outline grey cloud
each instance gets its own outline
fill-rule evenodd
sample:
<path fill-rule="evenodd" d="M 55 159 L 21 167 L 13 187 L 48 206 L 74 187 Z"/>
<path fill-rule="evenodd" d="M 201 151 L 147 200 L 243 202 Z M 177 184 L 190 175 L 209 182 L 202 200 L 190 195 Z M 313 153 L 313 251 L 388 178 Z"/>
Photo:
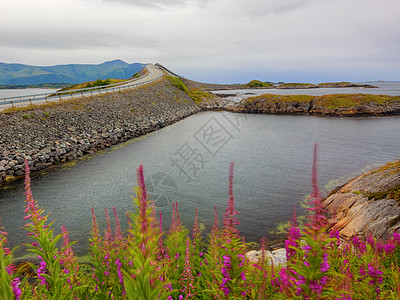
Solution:
<path fill-rule="evenodd" d="M 203 6 L 210 0 L 103 0 L 104 3 L 113 3 L 117 2 L 126 4 L 134 6 L 145 7 L 160 9 L 175 8 L 173 7 L 185 6 L 190 4 L 194 4 L 199 6 Z"/>
<path fill-rule="evenodd" d="M 268 72 L 301 74 L 302 69 L 321 74 L 318 70 L 333 72 L 363 70 L 366 75 L 370 69 L 371 79 L 395 77 L 388 74 L 399 74 L 399 34 L 398 17 L 400 10 L 396 0 L 384 0 L 378 3 L 374 0 L 218 0 L 62 0 L 54 1 L 50 12 L 28 0 L 18 0 L 32 7 L 25 15 L 13 8 L 14 1 L 9 1 L 0 20 L 0 61 L 13 61 L 31 64 L 54 64 L 78 62 L 97 62 L 117 58 L 127 61 L 160 62 L 190 78 L 192 72 L 202 73 L 207 78 L 215 70 L 228 70 L 233 65 L 244 72 Z M 67 11 L 61 15 L 56 14 L 63 10 L 68 2 Z M 222 81 L 229 80 L 217 72 Z"/>
<path fill-rule="evenodd" d="M 307 8 L 319 2 L 316 0 L 287 0 L 283 1 L 267 0 L 252 0 L 250 6 L 248 1 L 234 0 L 226 0 L 229 1 L 229 5 L 230 11 L 235 12 L 235 14 L 242 16 L 242 17 L 259 18 L 270 15 L 279 15 Z M 325 1 L 328 2 L 329 0 Z"/>
<path fill-rule="evenodd" d="M 58 31 L 50 31 L 44 32 L 36 31 L 28 34 L 22 31 L 20 32 L 13 31 L 15 32 L 0 32 L 2 42 L 2 46 L 23 48 L 30 49 L 41 48 L 54 49 L 78 49 L 102 47 L 102 48 L 127 47 L 150 48 L 159 46 L 158 40 L 150 37 L 142 36 L 131 37 L 127 34 L 115 32 L 96 34 L 90 31 L 77 31 L 73 32 L 69 31 L 62 32 Z"/>

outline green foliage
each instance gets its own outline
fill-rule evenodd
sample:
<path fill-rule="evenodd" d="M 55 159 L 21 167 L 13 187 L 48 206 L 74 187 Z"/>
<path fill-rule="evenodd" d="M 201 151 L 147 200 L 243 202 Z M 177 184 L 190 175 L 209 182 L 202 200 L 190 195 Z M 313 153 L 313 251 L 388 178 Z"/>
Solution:
<path fill-rule="evenodd" d="M 198 104 L 202 103 L 205 100 L 203 99 L 207 99 L 211 98 L 211 95 L 209 93 L 196 89 L 190 89 L 188 95 Z"/>
<path fill-rule="evenodd" d="M 12 258 L 12 253 L 8 252 L 4 247 L 7 240 L 5 233 L 1 231 L 2 228 L 0 227 L 0 299 L 9 300 L 14 299 L 13 290 L 12 292 L 11 283 L 14 277 L 16 276 L 12 276 L 7 270 L 11 264 Z"/>
<path fill-rule="evenodd" d="M 279 84 L 279 88 L 300 88 L 313 88 L 317 87 L 313 84 L 309 83 L 284 83 L 280 85 Z"/>
<path fill-rule="evenodd" d="M 198 104 L 204 101 L 204 99 L 208 99 L 212 97 L 209 93 L 202 91 L 198 89 L 191 89 L 186 86 L 183 82 L 181 78 L 176 77 L 172 76 L 167 76 L 168 80 L 170 81 L 172 85 L 176 87 L 180 90 L 185 93 L 191 98 Z"/>
<path fill-rule="evenodd" d="M 379 200 L 387 198 L 396 200 L 396 201 L 400 202 L 400 185 L 397 186 L 389 190 L 373 193 L 368 194 L 368 199 L 370 200 L 374 199 L 375 200 Z"/>
<path fill-rule="evenodd" d="M 32 112 L 29 114 L 22 114 L 22 118 L 26 119 L 35 118 L 35 114 L 36 113 Z"/>
<path fill-rule="evenodd" d="M 395 188 L 390 191 L 389 196 L 390 198 L 395 200 L 400 201 L 400 184 L 399 186 Z"/>
<path fill-rule="evenodd" d="M 60 234 L 55 236 L 51 227 L 52 223 L 48 224 L 47 221 L 48 215 L 43 216 L 44 210 L 40 209 L 33 198 L 30 187 L 30 183 L 28 163 L 26 160 L 26 167 L 25 171 L 26 175 L 26 185 L 25 189 L 26 199 L 26 206 L 27 218 L 30 222 L 26 226 L 30 236 L 33 240 L 33 243 L 27 245 L 29 251 L 35 254 L 40 260 L 40 267 L 37 271 L 37 278 L 40 284 L 34 288 L 35 292 L 47 299 L 69 299 L 78 295 L 81 290 L 86 288 L 85 285 L 72 284 L 79 275 L 76 269 L 69 269 L 68 266 L 72 259 L 70 249 L 71 243 L 65 244 L 61 250 L 57 249 L 57 243 L 66 233 Z"/>
<path fill-rule="evenodd" d="M 344 108 L 353 107 L 361 105 L 370 103 L 385 104 L 390 103 L 396 101 L 400 101 L 400 96 L 379 95 L 357 94 L 333 94 L 329 95 L 317 96 L 314 106 L 317 107 L 321 107 L 331 109 Z"/>
<path fill-rule="evenodd" d="M 101 86 L 110 85 L 111 81 L 110 79 L 103 80 L 99 79 L 98 79 L 93 83 L 87 83 L 86 87 L 88 88 L 93 87 L 97 87 Z"/>
<path fill-rule="evenodd" d="M 318 86 L 318 87 L 322 88 L 327 87 L 333 87 L 331 86 L 340 87 L 344 87 L 350 85 L 348 84 L 352 84 L 349 82 L 327 82 L 323 83 L 319 83 Z"/>
<path fill-rule="evenodd" d="M 276 87 L 272 84 L 268 82 L 264 82 L 257 80 L 251 80 L 247 85 L 248 87 L 253 88 L 273 88 Z"/>
<path fill-rule="evenodd" d="M 186 93 L 190 92 L 189 91 L 189 88 L 185 85 L 181 79 L 181 78 L 176 77 L 172 76 L 167 76 L 168 80 L 170 81 L 172 85 L 176 87 L 180 90 Z"/>
<path fill-rule="evenodd" d="M 250 103 L 258 103 L 261 105 L 279 103 L 286 103 L 293 102 L 304 103 L 308 103 L 316 98 L 314 97 L 316 96 L 304 95 L 284 95 L 268 94 L 264 94 L 258 96 L 246 98 L 244 101 Z"/>
<path fill-rule="evenodd" d="M 389 193 L 389 191 L 382 191 L 384 192 L 380 192 L 372 193 L 368 195 L 368 199 L 370 200 L 374 199 L 375 200 L 381 200 L 387 197 Z"/>

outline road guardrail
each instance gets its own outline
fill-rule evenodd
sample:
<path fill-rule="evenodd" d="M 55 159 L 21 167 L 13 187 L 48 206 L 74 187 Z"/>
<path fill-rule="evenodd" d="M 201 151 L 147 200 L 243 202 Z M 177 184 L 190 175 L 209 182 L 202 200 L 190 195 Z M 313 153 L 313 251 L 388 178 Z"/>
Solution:
<path fill-rule="evenodd" d="M 139 77 L 126 81 L 114 84 L 107 85 L 98 87 L 94 87 L 78 89 L 74 90 L 53 92 L 21 96 L 6 97 L 0 98 L 0 106 L 4 104 L 11 104 L 23 102 L 30 102 L 31 104 L 35 101 L 43 100 L 47 101 L 57 99 L 61 101 L 63 98 L 66 99 L 74 98 L 74 95 L 80 97 L 89 96 L 97 94 L 120 91 L 122 90 L 129 89 L 147 84 L 158 80 L 158 78 L 154 78 L 147 81 L 141 82 L 135 82 L 146 77 L 149 74 L 146 74 Z"/>

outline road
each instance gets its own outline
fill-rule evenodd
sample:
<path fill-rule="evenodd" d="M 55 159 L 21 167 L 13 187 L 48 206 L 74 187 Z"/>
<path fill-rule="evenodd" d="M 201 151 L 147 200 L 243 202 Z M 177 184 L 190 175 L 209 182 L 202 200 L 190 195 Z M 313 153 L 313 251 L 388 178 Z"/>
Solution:
<path fill-rule="evenodd" d="M 17 97 L 0 98 L 0 111 L 13 107 L 20 107 L 27 106 L 31 104 L 39 104 L 62 101 L 95 95 L 115 92 L 127 89 L 137 88 L 144 85 L 161 79 L 165 74 L 153 64 L 147 64 L 146 68 L 148 72 L 140 78 L 134 79 L 122 84 L 117 84 L 105 86 L 101 89 L 95 88 L 91 88 L 68 91 L 68 94 L 62 94 L 61 92 L 49 94 L 33 95 Z"/>

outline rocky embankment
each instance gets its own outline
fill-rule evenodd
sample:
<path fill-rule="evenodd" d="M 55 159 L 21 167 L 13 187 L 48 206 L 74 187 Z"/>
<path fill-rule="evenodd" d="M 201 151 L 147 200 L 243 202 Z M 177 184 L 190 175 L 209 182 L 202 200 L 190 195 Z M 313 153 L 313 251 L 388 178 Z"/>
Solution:
<path fill-rule="evenodd" d="M 373 95 L 361 94 L 336 94 L 320 96 L 300 95 L 282 95 L 267 94 L 258 96 L 246 98 L 239 102 L 233 106 L 227 107 L 227 110 L 232 112 L 253 113 L 276 114 L 303 114 L 323 116 L 351 117 L 372 116 L 377 116 L 400 115 L 400 96 Z"/>
<path fill-rule="evenodd" d="M 348 239 L 355 234 L 366 237 L 371 233 L 375 238 L 385 240 L 391 236 L 395 230 L 400 229 L 400 161 L 398 161 L 384 166 L 364 174 L 354 179 L 333 193 L 324 200 L 323 204 L 330 216 L 329 223 L 337 229 L 343 238 Z"/>
<path fill-rule="evenodd" d="M 220 97 L 215 97 L 213 98 L 203 99 L 203 102 L 200 103 L 199 106 L 202 110 L 211 110 L 215 111 L 232 109 L 237 104 L 234 101 Z"/>
<path fill-rule="evenodd" d="M 183 92 L 171 85 L 168 80 L 164 80 L 139 89 L 125 91 L 61 102 L 21 109 L 11 110 L 0 113 L 0 184 L 9 178 L 24 175 L 24 158 L 28 159 L 32 171 L 43 169 L 47 168 L 59 162 L 66 162 L 111 146 L 169 125 L 201 110 L 192 99 Z"/>

